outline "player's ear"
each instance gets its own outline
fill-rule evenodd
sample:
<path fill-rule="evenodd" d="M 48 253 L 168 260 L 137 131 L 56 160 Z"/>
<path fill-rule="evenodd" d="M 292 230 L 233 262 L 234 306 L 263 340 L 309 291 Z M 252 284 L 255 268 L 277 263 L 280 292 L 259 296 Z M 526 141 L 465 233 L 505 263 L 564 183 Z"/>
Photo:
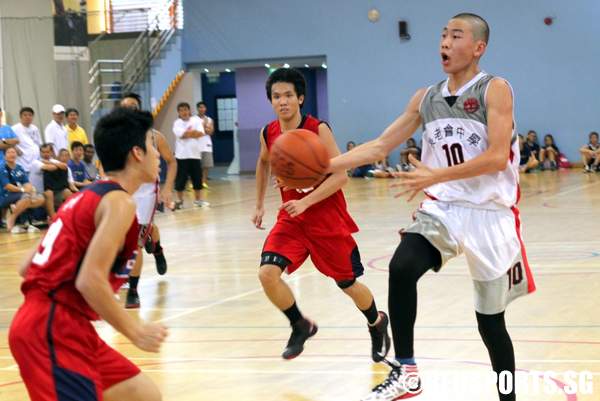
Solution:
<path fill-rule="evenodd" d="M 134 160 L 139 162 L 142 161 L 142 160 L 146 153 L 142 148 L 138 146 L 134 146 L 131 150 L 131 154 L 134 159 Z"/>
<path fill-rule="evenodd" d="M 475 57 L 480 58 L 481 58 L 485 51 L 487 47 L 487 44 L 482 40 L 478 40 L 477 39 L 474 53 Z"/>
<path fill-rule="evenodd" d="M 304 95 L 300 95 L 298 98 L 300 106 L 301 105 L 302 106 L 304 102 L 305 97 Z"/>

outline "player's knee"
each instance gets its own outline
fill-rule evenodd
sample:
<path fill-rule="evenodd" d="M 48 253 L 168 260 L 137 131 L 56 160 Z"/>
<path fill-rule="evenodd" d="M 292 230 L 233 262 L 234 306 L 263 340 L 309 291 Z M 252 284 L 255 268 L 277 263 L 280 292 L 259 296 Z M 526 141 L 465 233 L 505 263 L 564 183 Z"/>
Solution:
<path fill-rule="evenodd" d="M 273 285 L 280 280 L 281 272 L 278 266 L 270 265 L 263 265 L 260 269 L 258 275 L 261 283 L 263 287 L 269 287 Z"/>
<path fill-rule="evenodd" d="M 389 264 L 389 280 L 400 280 L 404 281 L 409 280 L 417 280 L 414 267 L 418 266 L 419 262 L 418 258 L 409 251 L 407 252 L 397 251 L 392 258 Z"/>
<path fill-rule="evenodd" d="M 355 283 L 357 279 L 353 278 L 352 279 L 336 281 L 337 286 L 341 289 L 344 290 L 350 290 Z"/>

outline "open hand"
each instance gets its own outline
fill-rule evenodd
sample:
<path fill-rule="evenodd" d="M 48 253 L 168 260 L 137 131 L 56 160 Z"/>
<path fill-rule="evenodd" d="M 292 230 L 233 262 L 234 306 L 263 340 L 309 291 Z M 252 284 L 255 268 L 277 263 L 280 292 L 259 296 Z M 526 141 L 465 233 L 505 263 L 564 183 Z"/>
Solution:
<path fill-rule="evenodd" d="M 409 194 L 407 201 L 411 201 L 421 191 L 437 183 L 437 177 L 434 169 L 432 169 L 422 163 L 411 154 L 409 157 L 409 162 L 415 166 L 415 170 L 408 172 L 399 172 L 393 173 L 393 177 L 397 177 L 402 180 L 400 184 L 394 184 L 390 187 L 401 187 L 405 189 L 394 197 L 399 197 Z"/>
<path fill-rule="evenodd" d="M 279 210 L 284 210 L 292 217 L 296 217 L 305 211 L 308 207 L 308 205 L 301 199 L 297 200 L 293 200 L 286 202 L 280 206 Z"/>

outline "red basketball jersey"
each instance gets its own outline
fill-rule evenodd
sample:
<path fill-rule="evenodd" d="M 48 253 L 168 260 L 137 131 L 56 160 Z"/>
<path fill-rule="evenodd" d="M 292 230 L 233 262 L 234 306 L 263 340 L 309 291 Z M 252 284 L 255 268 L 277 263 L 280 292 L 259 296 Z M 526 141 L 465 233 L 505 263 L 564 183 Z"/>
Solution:
<path fill-rule="evenodd" d="M 313 205 L 300 215 L 294 218 L 295 221 L 309 225 L 312 230 L 317 234 L 326 235 L 349 234 L 357 232 L 358 228 L 356 224 L 348 212 L 346 202 L 342 190 L 338 190 L 332 195 L 318 203 Z M 282 133 L 279 121 L 275 120 L 270 123 L 263 129 L 263 133 L 266 145 L 269 150 L 274 142 Z M 326 122 L 317 119 L 309 115 L 304 115 L 298 129 L 305 129 L 319 135 L 318 128 L 320 124 L 326 124 Z M 308 195 L 315 188 L 307 190 L 290 190 L 286 191 L 280 190 L 283 202 L 300 199 Z M 285 210 L 281 210 L 278 215 L 278 219 L 284 218 L 291 219 L 289 215 Z"/>
<path fill-rule="evenodd" d="M 96 320 L 100 318 L 87 303 L 75 286 L 75 281 L 88 247 L 96 229 L 94 218 L 97 207 L 103 196 L 112 191 L 124 189 L 118 184 L 110 181 L 98 181 L 70 198 L 62 205 L 48 231 L 45 235 L 27 270 L 25 280 L 21 287 L 24 294 L 32 290 L 42 291 L 50 296 L 59 303 L 81 313 L 91 320 Z M 137 251 L 137 238 L 139 231 L 139 226 L 134 216 L 122 250 L 118 255 L 107 278 L 112 288 L 116 292 L 127 279 L 129 272 L 133 266 Z"/>

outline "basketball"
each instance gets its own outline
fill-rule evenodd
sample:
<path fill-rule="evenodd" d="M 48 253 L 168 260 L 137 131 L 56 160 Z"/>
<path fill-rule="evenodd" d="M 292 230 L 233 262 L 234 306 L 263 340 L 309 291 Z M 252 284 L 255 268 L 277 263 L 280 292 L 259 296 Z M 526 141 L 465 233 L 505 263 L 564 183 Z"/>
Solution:
<path fill-rule="evenodd" d="M 308 188 L 314 186 L 324 179 L 329 163 L 329 156 L 326 148 L 317 134 L 305 129 L 295 129 L 284 133 L 277 138 L 271 147 L 270 158 L 272 173 L 280 179 L 285 186 L 292 188 Z"/>

